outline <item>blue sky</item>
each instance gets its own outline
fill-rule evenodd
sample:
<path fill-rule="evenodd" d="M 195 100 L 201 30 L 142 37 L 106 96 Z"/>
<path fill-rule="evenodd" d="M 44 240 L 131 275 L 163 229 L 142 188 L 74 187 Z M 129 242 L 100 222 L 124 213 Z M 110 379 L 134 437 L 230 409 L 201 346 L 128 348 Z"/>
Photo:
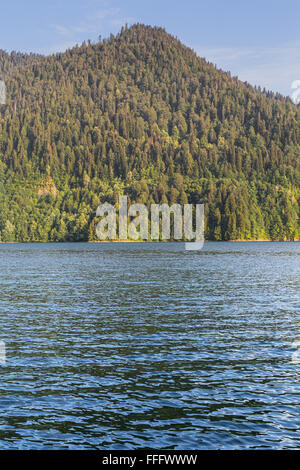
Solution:
<path fill-rule="evenodd" d="M 99 35 L 106 37 L 112 32 L 116 34 L 124 23 L 132 24 L 138 22 L 165 27 L 167 31 L 177 36 L 182 42 L 191 47 L 201 56 L 245 80 L 285 94 L 291 94 L 291 83 L 300 79 L 300 0 L 187 0 L 183 1 L 173 0 L 79 0 L 9 0 L 0 5 L 0 48 L 10 51 L 15 50 L 48 54 L 64 50 L 86 39 L 96 40 Z"/>

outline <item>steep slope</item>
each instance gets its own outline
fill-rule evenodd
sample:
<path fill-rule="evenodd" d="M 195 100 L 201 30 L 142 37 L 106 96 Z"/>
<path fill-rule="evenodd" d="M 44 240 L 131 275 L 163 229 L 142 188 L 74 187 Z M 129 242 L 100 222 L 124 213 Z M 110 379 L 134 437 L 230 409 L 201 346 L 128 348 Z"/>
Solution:
<path fill-rule="evenodd" d="M 299 237 L 300 111 L 288 98 L 256 89 L 217 69 L 160 28 L 136 25 L 96 44 L 87 43 L 51 57 L 27 56 L 25 60 L 13 61 L 6 67 L 7 105 L 0 108 L 0 235 L 2 240 L 80 240 L 94 237 L 94 212 L 100 201 L 116 201 L 119 193 L 127 193 L 133 201 L 152 202 L 204 202 L 206 206 L 206 237 L 210 239 L 249 239 L 253 238 L 292 239 Z"/>

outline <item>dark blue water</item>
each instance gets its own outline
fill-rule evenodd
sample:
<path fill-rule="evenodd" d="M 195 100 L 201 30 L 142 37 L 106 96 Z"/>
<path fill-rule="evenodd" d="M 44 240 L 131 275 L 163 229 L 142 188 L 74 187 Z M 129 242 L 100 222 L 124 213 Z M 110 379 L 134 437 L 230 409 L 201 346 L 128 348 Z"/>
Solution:
<path fill-rule="evenodd" d="M 300 366 L 293 343 L 299 336 L 300 288 L 300 243 L 207 243 L 201 252 L 184 252 L 184 244 L 54 244 L 0 245 L 1 268 L 0 277 L 0 339 L 5 341 L 7 350 L 6 363 L 0 366 L 0 449 L 129 449 L 148 448 L 171 449 L 277 449 L 300 448 L 300 391 L 299 378 Z"/>

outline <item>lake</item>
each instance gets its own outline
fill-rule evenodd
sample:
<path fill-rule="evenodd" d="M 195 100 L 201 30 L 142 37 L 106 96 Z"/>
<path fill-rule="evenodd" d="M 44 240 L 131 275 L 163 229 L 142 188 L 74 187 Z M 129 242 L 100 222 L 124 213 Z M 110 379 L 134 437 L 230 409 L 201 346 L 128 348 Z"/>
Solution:
<path fill-rule="evenodd" d="M 6 362 L 0 365 L 0 449 L 268 449 L 300 449 L 300 360 L 294 343 L 300 336 L 300 242 L 278 243 L 259 242 L 213 243 L 205 243 L 203 251 L 185 251 L 183 243 L 97 244 L 80 243 L 50 244 L 1 244 L 0 301 L 0 338 L 6 344 Z"/>

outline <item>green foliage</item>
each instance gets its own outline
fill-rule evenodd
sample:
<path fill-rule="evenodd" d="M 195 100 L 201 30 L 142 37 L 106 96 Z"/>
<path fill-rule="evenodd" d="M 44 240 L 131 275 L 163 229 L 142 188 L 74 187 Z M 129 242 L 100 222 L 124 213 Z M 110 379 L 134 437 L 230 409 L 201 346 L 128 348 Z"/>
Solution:
<path fill-rule="evenodd" d="M 100 202 L 116 203 L 119 194 L 127 194 L 131 202 L 156 203 L 206 203 L 206 238 L 216 240 L 269 238 L 287 240 L 299 238 L 300 126 L 300 109 L 287 98 L 255 88 L 214 67 L 160 28 L 136 25 L 96 44 L 85 43 L 66 52 L 47 57 L 0 52 L 0 75 L 6 82 L 8 103 L 0 108 L 0 240 L 5 241 L 36 241 L 91 240 L 95 238 L 95 211 Z"/>

